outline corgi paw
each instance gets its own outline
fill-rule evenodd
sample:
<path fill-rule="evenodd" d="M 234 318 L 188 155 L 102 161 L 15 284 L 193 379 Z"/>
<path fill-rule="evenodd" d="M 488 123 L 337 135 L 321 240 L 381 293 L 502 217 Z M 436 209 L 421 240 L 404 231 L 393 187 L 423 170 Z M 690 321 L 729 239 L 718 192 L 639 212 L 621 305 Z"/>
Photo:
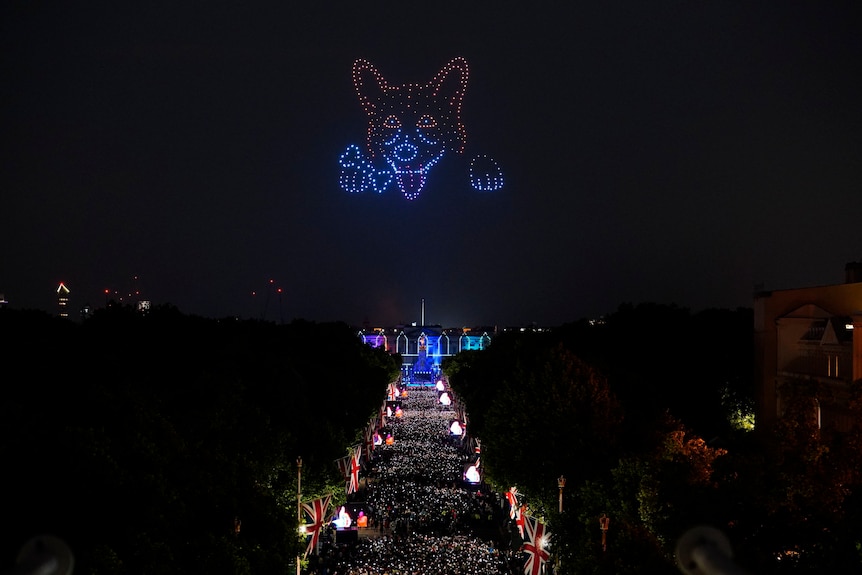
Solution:
<path fill-rule="evenodd" d="M 364 156 L 357 145 L 350 145 L 340 157 L 339 162 L 341 169 L 339 180 L 340 185 L 343 190 L 352 193 L 364 192 L 371 189 L 381 194 L 389 184 L 392 178 L 391 172 L 387 170 L 376 170 Z"/>
<path fill-rule="evenodd" d="M 343 190 L 352 193 L 362 192 L 368 189 L 370 183 L 367 176 L 366 161 L 358 147 L 354 145 L 350 145 L 340 157 L 339 162 L 341 169 L 339 180 L 340 185 Z"/>
<path fill-rule="evenodd" d="M 502 170 L 494 159 L 486 155 L 482 155 L 474 158 L 470 163 L 470 181 L 473 188 L 479 191 L 495 191 L 503 188 L 503 177 Z"/>

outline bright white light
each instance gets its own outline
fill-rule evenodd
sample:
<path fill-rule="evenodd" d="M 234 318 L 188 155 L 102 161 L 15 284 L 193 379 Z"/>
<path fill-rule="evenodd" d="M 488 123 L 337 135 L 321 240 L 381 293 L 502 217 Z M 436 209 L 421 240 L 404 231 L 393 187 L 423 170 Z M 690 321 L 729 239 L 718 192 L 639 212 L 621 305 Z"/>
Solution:
<path fill-rule="evenodd" d="M 450 428 L 450 432 L 454 435 L 459 436 L 463 434 L 463 428 L 461 427 L 460 422 L 456 420 L 451 424 Z"/>
<path fill-rule="evenodd" d="M 439 391 L 444 391 L 445 388 L 443 383 L 442 380 L 438 380 L 436 383 L 436 389 Z"/>
<path fill-rule="evenodd" d="M 448 394 L 449 393 L 443 392 L 441 395 L 439 400 L 441 404 L 447 406 L 451 405 L 451 400 Z"/>
<path fill-rule="evenodd" d="M 342 506 L 339 511 L 338 516 L 332 522 L 339 528 L 345 528 L 349 527 L 352 523 L 352 518 L 347 512 L 344 506 Z"/>
<path fill-rule="evenodd" d="M 471 483 L 475 484 L 480 482 L 480 475 L 478 469 L 476 465 L 471 465 L 467 470 L 464 475 L 466 480 Z"/>

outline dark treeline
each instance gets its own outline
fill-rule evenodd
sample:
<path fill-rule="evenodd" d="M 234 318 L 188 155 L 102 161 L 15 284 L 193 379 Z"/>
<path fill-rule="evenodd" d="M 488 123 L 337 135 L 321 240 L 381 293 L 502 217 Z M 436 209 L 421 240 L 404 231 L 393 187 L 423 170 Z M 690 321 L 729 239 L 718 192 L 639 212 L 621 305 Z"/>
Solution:
<path fill-rule="evenodd" d="M 839 434 L 818 428 L 811 408 L 816 391 L 802 384 L 783 391 L 789 409 L 774 430 L 754 430 L 752 309 L 708 310 L 695 314 L 672 305 L 625 305 L 601 320 L 570 323 L 549 331 L 506 332 L 494 338 L 486 350 L 461 353 L 443 363 L 451 384 L 469 416 L 468 434 L 480 438 L 486 480 L 499 492 L 516 486 L 531 515 L 544 517 L 553 538 L 553 560 L 560 573 L 680 573 L 675 563 L 675 544 L 689 529 L 704 525 L 720 530 L 730 540 L 737 563 L 751 573 L 859 573 L 862 565 L 862 437 L 859 432 Z M 603 550 L 599 517 L 605 513 L 610 519 Z M 558 510 L 560 476 L 565 477 L 562 514 Z M 862 420 L 862 403 L 854 404 Z"/>
<path fill-rule="evenodd" d="M 75 573 L 101 574 L 176 573 L 280 573 L 292 570 L 298 550 L 296 502 L 297 455 L 302 457 L 303 501 L 333 492 L 335 506 L 344 500 L 344 484 L 334 462 L 355 445 L 384 398 L 387 384 L 398 376 L 401 358 L 365 345 L 346 324 L 295 321 L 285 325 L 249 320 L 199 318 L 162 305 L 145 315 L 115 304 L 78 323 L 32 311 L 0 310 L 0 340 L 3 356 L 0 425 L 4 527 L 0 545 L 0 574 L 12 566 L 24 542 L 46 533 L 66 540 L 75 555 Z M 487 350 L 462 352 L 443 365 L 453 389 L 468 414 L 468 435 L 481 439 L 483 472 L 488 485 L 500 492 L 516 485 L 531 515 L 541 516 L 551 530 L 553 561 L 559 573 L 678 573 L 673 556 L 678 537 L 694 525 L 711 525 L 729 536 L 738 563 L 752 573 L 858 573 L 862 567 L 862 438 L 859 433 L 835 434 L 818 428 L 810 409 L 817 390 L 803 384 L 782 391 L 789 414 L 772 430 L 753 432 L 752 310 L 709 310 L 695 314 L 672 305 L 626 305 L 599 321 L 578 321 L 543 332 L 507 332 L 496 335 Z M 610 516 L 606 550 L 602 550 L 598 517 Z M 566 477 L 563 514 L 557 510 L 559 476 Z"/>
<path fill-rule="evenodd" d="M 295 321 L 284 326 L 260 321 L 215 320 L 185 315 L 167 305 L 143 314 L 114 304 L 78 324 L 35 311 L 0 310 L 0 340 L 3 346 L 0 458 L 3 470 L 3 535 L 0 545 L 0 574 L 10 570 L 21 547 L 33 537 L 48 534 L 64 540 L 74 552 L 76 573 L 281 573 L 290 569 L 299 550 L 296 503 L 297 457 L 303 457 L 303 501 L 327 492 L 345 494 L 335 462 L 380 408 L 388 383 L 398 376 L 401 358 L 364 345 L 347 324 Z"/>

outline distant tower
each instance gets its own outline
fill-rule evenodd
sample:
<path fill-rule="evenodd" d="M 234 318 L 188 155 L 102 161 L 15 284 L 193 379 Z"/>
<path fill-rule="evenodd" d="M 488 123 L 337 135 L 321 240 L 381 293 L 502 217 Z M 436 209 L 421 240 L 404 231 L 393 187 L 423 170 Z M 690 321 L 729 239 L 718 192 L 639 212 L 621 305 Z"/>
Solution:
<path fill-rule="evenodd" d="M 68 318 L 68 310 L 69 296 L 70 290 L 61 281 L 57 288 L 57 303 L 59 310 L 59 316 L 61 317 Z"/>

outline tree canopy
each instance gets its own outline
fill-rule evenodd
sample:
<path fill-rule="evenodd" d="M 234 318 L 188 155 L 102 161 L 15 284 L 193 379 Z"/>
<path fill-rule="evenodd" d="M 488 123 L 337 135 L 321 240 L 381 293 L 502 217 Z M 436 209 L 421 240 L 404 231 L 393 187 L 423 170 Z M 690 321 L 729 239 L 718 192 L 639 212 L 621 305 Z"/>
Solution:
<path fill-rule="evenodd" d="M 401 358 L 366 346 L 346 324 L 298 321 L 285 325 L 231 319 L 211 320 L 182 314 L 167 306 L 143 314 L 116 305 L 98 312 L 81 324 L 12 310 L 0 312 L 0 333 L 4 333 L 4 399 L 0 424 L 0 455 L 14 471 L 7 474 L 5 516 L 13 531 L 3 541 L 4 556 L 11 559 L 30 537 L 49 533 L 67 540 L 83 573 L 244 573 L 279 572 L 294 561 L 300 548 L 296 503 L 297 457 L 303 460 L 302 499 L 344 490 L 334 462 L 379 409 L 389 382 L 398 377 Z"/>

